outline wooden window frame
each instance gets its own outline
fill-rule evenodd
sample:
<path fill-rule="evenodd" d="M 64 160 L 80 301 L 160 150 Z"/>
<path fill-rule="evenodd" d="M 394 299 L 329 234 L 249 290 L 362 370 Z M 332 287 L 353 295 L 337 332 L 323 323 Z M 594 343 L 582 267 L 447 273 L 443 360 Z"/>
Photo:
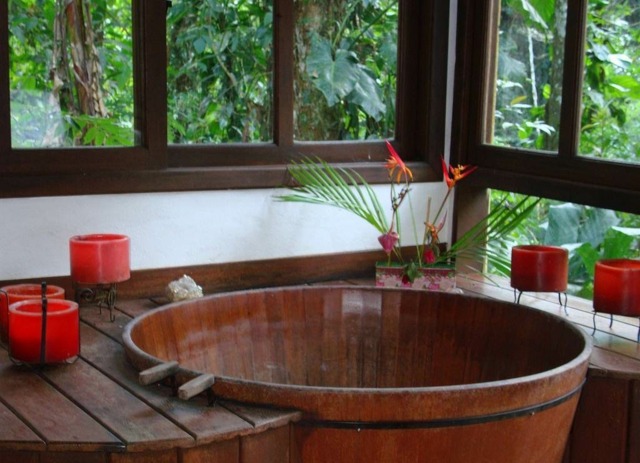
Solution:
<path fill-rule="evenodd" d="M 578 156 L 578 134 L 580 123 L 583 64 L 587 0 L 578 0 L 569 2 L 565 48 L 565 61 L 559 147 L 558 154 L 553 154 L 487 145 L 482 142 L 484 127 L 483 108 L 491 107 L 486 86 L 493 64 L 487 51 L 495 48 L 495 38 L 490 35 L 494 28 L 496 11 L 492 0 L 459 0 L 458 16 L 456 73 L 454 87 L 454 115 L 452 133 L 452 157 L 457 162 L 479 165 L 478 173 L 470 177 L 467 184 L 470 188 L 477 187 L 494 188 L 640 214 L 640 165 L 615 162 Z"/>
<path fill-rule="evenodd" d="M 282 185 L 285 180 L 286 163 L 294 156 L 319 155 L 330 162 L 340 163 L 356 169 L 371 183 L 388 181 L 380 164 L 388 155 L 383 142 L 293 142 L 293 0 L 274 0 L 274 77 L 274 142 L 269 143 L 203 145 L 167 145 L 166 109 L 166 48 L 165 43 L 166 9 L 170 3 L 163 0 L 133 0 L 134 46 L 135 127 L 142 141 L 140 146 L 126 148 L 12 149 L 10 129 L 8 1 L 0 1 L 0 197 L 10 197 L 228 189 L 233 188 L 267 188 Z M 444 148 L 449 0 L 400 0 L 397 109 L 397 127 L 394 144 L 413 169 L 416 182 L 440 179 L 439 157 Z"/>

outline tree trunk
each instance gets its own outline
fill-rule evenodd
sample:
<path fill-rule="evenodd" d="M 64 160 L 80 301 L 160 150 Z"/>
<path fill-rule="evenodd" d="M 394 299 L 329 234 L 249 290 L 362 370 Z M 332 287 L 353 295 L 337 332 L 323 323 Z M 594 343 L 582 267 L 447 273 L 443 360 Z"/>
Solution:
<path fill-rule="evenodd" d="M 553 133 L 545 136 L 544 145 L 544 149 L 551 151 L 557 151 L 559 146 L 559 131 L 561 110 L 564 57 L 564 50 L 566 34 L 567 8 L 567 0 L 557 0 L 554 18 L 553 51 L 554 54 L 549 76 L 549 84 L 551 91 L 545 110 L 546 114 L 546 123 L 555 128 Z"/>
<path fill-rule="evenodd" d="M 75 115 L 86 115 L 102 117 L 108 116 L 100 84 L 102 71 L 96 46 L 91 17 L 91 5 L 90 0 L 57 0 L 58 6 L 54 26 L 54 43 L 51 74 L 54 89 L 53 94 L 58 101 L 62 110 Z"/>

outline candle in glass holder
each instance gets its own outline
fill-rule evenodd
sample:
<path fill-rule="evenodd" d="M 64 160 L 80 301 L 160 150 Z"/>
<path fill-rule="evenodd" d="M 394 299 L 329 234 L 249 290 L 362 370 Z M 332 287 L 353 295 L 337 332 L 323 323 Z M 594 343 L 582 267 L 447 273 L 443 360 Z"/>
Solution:
<path fill-rule="evenodd" d="M 568 251 L 562 247 L 543 245 L 520 245 L 512 247 L 511 262 L 511 286 L 521 291 L 546 292 L 566 292 L 568 281 Z"/>
<path fill-rule="evenodd" d="M 43 313 L 42 300 L 33 299 L 14 303 L 9 306 L 9 354 L 12 360 L 19 363 L 40 363 L 42 359 L 46 363 L 54 363 L 69 362 L 75 360 L 79 354 L 80 349 L 78 304 L 72 301 L 55 299 L 47 300 L 46 327 L 45 331 L 44 356 L 41 355 L 43 327 Z"/>
<path fill-rule="evenodd" d="M 622 259 L 606 259 L 598 261 L 595 266 L 593 306 L 596 312 L 635 317 L 640 317 L 640 260 L 620 258 Z"/>
<path fill-rule="evenodd" d="M 8 309 L 10 305 L 16 302 L 33 299 L 38 299 L 42 297 L 42 288 L 41 284 L 21 284 L 11 285 L 0 288 L 0 340 L 6 344 L 8 339 Z M 51 285 L 46 286 L 46 295 L 48 299 L 65 299 L 65 292 L 62 287 Z"/>
<path fill-rule="evenodd" d="M 73 282 L 88 284 L 107 284 L 125 281 L 130 278 L 130 240 L 126 235 L 112 234 L 92 234 L 90 235 L 80 235 L 70 238 L 70 253 L 71 277 Z"/>

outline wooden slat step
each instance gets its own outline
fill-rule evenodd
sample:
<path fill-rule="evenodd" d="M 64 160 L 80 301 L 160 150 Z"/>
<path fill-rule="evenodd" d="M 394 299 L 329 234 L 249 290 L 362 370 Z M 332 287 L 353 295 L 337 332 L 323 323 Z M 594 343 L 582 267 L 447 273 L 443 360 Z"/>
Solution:
<path fill-rule="evenodd" d="M 46 446 L 45 442 L 18 417 L 2 403 L 0 403 L 0 427 L 2 438 L 3 448 L 14 450 L 36 450 L 40 451 L 44 450 Z"/>
<path fill-rule="evenodd" d="M 125 388 L 144 400 L 151 405 L 158 411 L 180 425 L 196 438 L 197 443 L 204 443 L 228 439 L 257 432 L 250 420 L 220 406 L 208 407 L 205 398 L 197 397 L 185 402 L 171 396 L 172 392 L 169 387 L 159 385 L 149 386 L 143 386 L 139 384 L 136 370 L 128 363 L 123 349 L 120 344 L 105 336 L 92 327 L 82 324 L 81 329 L 82 347 L 81 356 L 97 368 L 108 373 L 111 377 Z M 279 415 L 292 416 L 283 413 Z"/>
<path fill-rule="evenodd" d="M 26 367 L 17 367 L 11 363 L 5 350 L 0 348 L 0 395 L 4 403 L 23 421 L 30 424 L 33 429 L 45 442 L 48 450 L 61 451 L 69 450 L 92 451 L 123 451 L 126 444 L 122 441 L 43 379 Z M 63 369 L 67 366 L 57 366 L 49 369 Z"/>
<path fill-rule="evenodd" d="M 153 410 L 150 406 L 93 367 L 82 360 L 65 368 L 48 370 L 43 373 L 52 383 L 124 441 L 128 450 L 134 451 L 166 449 L 177 447 L 187 447 L 194 444 L 193 437 L 162 415 Z"/>

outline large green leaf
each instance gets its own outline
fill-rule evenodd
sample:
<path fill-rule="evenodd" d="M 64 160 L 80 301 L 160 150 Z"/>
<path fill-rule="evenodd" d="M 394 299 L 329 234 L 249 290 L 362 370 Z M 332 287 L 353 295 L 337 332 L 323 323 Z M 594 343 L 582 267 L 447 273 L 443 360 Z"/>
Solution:
<path fill-rule="evenodd" d="M 581 210 L 575 205 L 566 203 L 564 204 L 550 206 L 549 211 L 549 223 L 545 234 L 544 243 L 552 245 L 559 245 L 567 243 L 574 243 L 578 242 L 578 232 L 580 224 Z"/>
<path fill-rule="evenodd" d="M 371 117 L 378 121 L 382 117 L 386 109 L 386 107 L 381 98 L 379 87 L 374 77 L 369 74 L 364 66 L 359 66 L 358 78 L 351 93 L 346 97 L 349 101 L 361 106 L 364 111 Z"/>
<path fill-rule="evenodd" d="M 606 234 L 603 245 L 603 258 L 614 258 L 631 257 L 633 252 L 634 244 L 640 237 L 640 229 L 617 227 L 613 227 L 606 232 Z"/>
<path fill-rule="evenodd" d="M 589 243 L 583 243 L 575 249 L 575 254 L 579 256 L 582 262 L 583 266 L 582 270 L 586 270 L 586 271 L 592 279 L 594 275 L 595 263 L 600 259 L 600 255 L 596 249 Z M 570 274 L 569 280 L 573 281 L 576 279 L 571 277 L 571 273 L 575 274 L 578 273 L 574 266 L 572 266 L 573 268 Z"/>
<path fill-rule="evenodd" d="M 551 29 L 551 20 L 553 17 L 554 2 L 547 0 L 521 0 L 523 10 L 527 12 L 528 16 L 531 21 L 539 26 L 544 30 Z"/>
<path fill-rule="evenodd" d="M 581 225 L 578 231 L 578 242 L 590 242 L 594 247 L 598 247 L 604 240 L 607 232 L 611 227 L 618 224 L 619 220 L 613 211 L 604 209 L 585 208 L 584 213 L 585 220 L 581 220 Z"/>
<path fill-rule="evenodd" d="M 313 37 L 309 55 L 306 61 L 307 70 L 310 75 L 315 86 L 322 92 L 326 99 L 329 106 L 333 106 L 352 91 L 359 77 L 360 70 L 354 53 L 342 49 L 338 49 L 333 57 L 331 44 L 325 39 L 318 36 Z"/>

